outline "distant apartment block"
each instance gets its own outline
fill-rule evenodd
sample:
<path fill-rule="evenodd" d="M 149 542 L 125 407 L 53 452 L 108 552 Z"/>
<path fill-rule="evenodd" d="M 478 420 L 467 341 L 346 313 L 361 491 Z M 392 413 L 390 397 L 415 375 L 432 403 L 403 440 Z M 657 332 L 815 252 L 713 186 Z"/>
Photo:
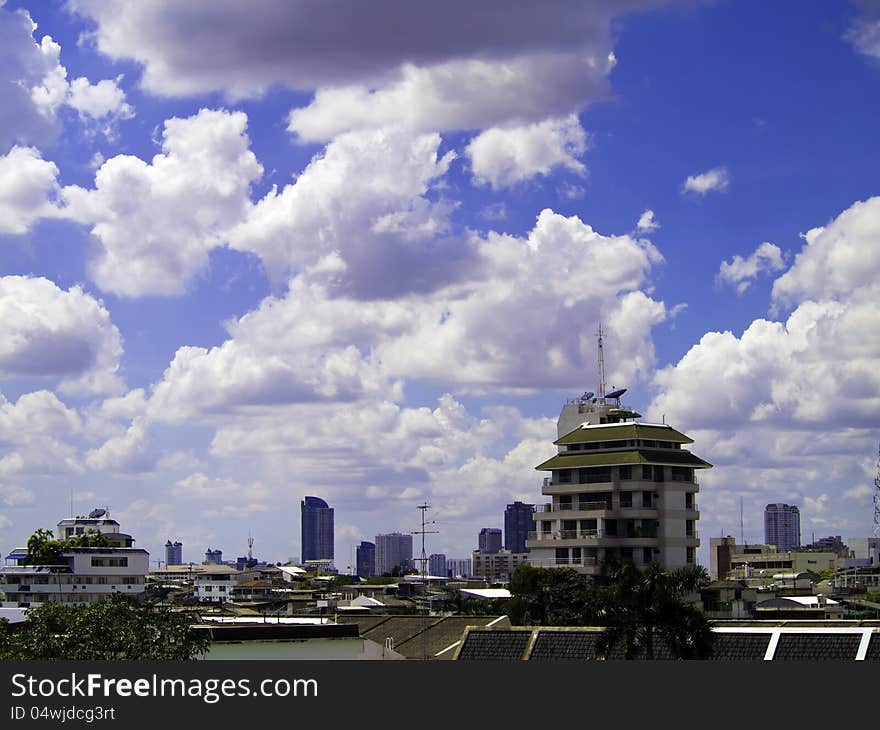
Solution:
<path fill-rule="evenodd" d="M 378 534 L 375 539 L 376 551 L 376 575 L 383 575 L 403 572 L 412 568 L 413 564 L 412 534 L 395 533 Z"/>
<path fill-rule="evenodd" d="M 502 534 L 501 529 L 485 527 L 480 530 L 478 537 L 478 550 L 483 553 L 496 553 L 502 549 Z"/>
<path fill-rule="evenodd" d="M 447 577 L 447 564 L 446 555 L 444 554 L 435 553 L 428 556 L 428 574 L 432 576 Z"/>
<path fill-rule="evenodd" d="M 361 541 L 360 545 L 356 549 L 356 569 L 355 573 L 358 577 L 365 578 L 375 577 L 376 571 L 376 548 L 375 543 L 367 541 Z"/>
<path fill-rule="evenodd" d="M 183 563 L 182 549 L 183 545 L 180 541 L 175 541 L 173 544 L 169 539 L 165 545 L 165 565 L 182 565 Z"/>
<path fill-rule="evenodd" d="M 764 515 L 764 525 L 765 543 L 769 545 L 775 545 L 778 551 L 783 552 L 796 550 L 801 546 L 800 513 L 797 506 L 780 503 L 766 504 Z"/>
<path fill-rule="evenodd" d="M 504 549 L 490 553 L 477 550 L 472 553 L 473 566 L 472 575 L 476 578 L 482 578 L 491 583 L 496 582 L 505 582 L 509 580 L 513 572 L 518 565 L 529 562 L 529 553 L 512 553 Z"/>
<path fill-rule="evenodd" d="M 446 563 L 446 575 L 450 578 L 466 578 L 472 576 L 472 560 L 469 558 L 447 558 Z"/>
<path fill-rule="evenodd" d="M 504 548 L 514 553 L 521 553 L 526 552 L 525 544 L 529 533 L 535 531 L 535 505 L 517 501 L 506 506 L 504 517 Z"/>

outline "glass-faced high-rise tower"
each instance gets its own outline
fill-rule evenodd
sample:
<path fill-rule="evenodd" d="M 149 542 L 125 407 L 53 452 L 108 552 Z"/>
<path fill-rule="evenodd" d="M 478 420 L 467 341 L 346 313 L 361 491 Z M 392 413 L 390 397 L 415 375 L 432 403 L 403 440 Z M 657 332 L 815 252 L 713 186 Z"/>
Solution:
<path fill-rule="evenodd" d="M 306 496 L 301 503 L 301 523 L 302 561 L 319 560 L 332 560 L 334 556 L 334 511 L 323 499 L 312 496 Z"/>

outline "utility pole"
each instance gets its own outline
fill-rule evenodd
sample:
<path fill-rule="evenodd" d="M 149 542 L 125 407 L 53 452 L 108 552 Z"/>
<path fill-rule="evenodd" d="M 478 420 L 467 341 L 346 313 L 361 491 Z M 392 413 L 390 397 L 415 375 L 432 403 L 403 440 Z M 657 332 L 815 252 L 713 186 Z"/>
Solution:
<path fill-rule="evenodd" d="M 874 511 L 873 522 L 873 536 L 876 538 L 880 538 L 880 448 L 878 448 L 878 455 L 877 470 L 874 481 L 875 485 L 873 500 Z"/>
<path fill-rule="evenodd" d="M 599 403 L 605 404 L 604 396 L 606 392 L 605 371 L 604 362 L 603 339 L 603 331 L 601 321 L 598 328 L 598 374 L 599 376 L 598 391 L 597 395 L 599 399 Z"/>
<path fill-rule="evenodd" d="M 426 510 L 431 507 L 426 503 L 417 507 L 421 512 L 421 530 L 412 533 L 416 535 L 421 535 L 421 555 L 419 559 L 421 566 L 420 575 L 424 581 L 427 576 L 427 564 L 428 560 L 426 555 L 425 546 L 425 534 L 439 534 L 439 531 L 435 530 L 429 531 L 425 529 L 426 524 L 434 524 L 434 521 L 426 522 Z"/>
<path fill-rule="evenodd" d="M 421 536 L 421 555 L 419 559 L 421 566 L 420 573 L 425 592 L 425 595 L 428 605 L 426 609 L 424 624 L 422 628 L 422 655 L 423 660 L 428 658 L 427 641 L 428 616 L 430 615 L 430 597 L 428 593 L 427 574 L 428 559 L 426 555 L 425 546 L 425 534 L 439 534 L 438 530 L 426 530 L 426 524 L 434 524 L 434 521 L 426 522 L 426 512 L 431 506 L 425 503 L 417 507 L 421 512 L 421 530 L 413 533 Z"/>

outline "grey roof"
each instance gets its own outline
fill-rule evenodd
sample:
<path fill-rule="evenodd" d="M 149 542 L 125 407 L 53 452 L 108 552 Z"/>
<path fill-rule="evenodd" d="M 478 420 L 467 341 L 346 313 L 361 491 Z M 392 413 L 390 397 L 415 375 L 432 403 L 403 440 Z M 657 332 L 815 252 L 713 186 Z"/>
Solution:
<path fill-rule="evenodd" d="M 457 656 L 458 660 L 519 660 L 523 659 L 533 633 L 530 629 L 520 630 L 490 630 L 479 631 L 469 630 L 466 634 Z"/>
<path fill-rule="evenodd" d="M 880 661 L 880 634 L 875 633 L 872 636 L 866 653 L 865 660 Z"/>
<path fill-rule="evenodd" d="M 735 629 L 715 629 L 713 660 L 763 660 L 772 640 L 778 638 L 772 660 L 855 660 L 866 632 L 871 632 L 865 660 L 880 661 L 880 629 L 871 626 L 825 627 L 820 625 L 815 627 L 758 626 Z M 603 630 L 598 627 L 546 628 L 538 627 L 530 628 L 524 627 L 506 631 L 489 629 L 469 628 L 457 659 L 532 660 L 588 660 L 597 658 L 596 643 Z M 654 659 L 675 659 L 663 637 L 657 636 L 654 641 Z M 624 659 L 623 646 L 619 644 L 612 649 L 607 659 Z"/>
<path fill-rule="evenodd" d="M 545 630 L 539 631 L 528 660 L 593 660 L 597 658 L 596 645 L 600 633 L 578 630 L 569 631 L 563 630 Z"/>
<path fill-rule="evenodd" d="M 783 633 L 780 637 L 773 657 L 774 661 L 781 660 L 855 659 L 861 639 L 860 635 L 834 634 L 787 634 Z M 876 640 L 876 635 L 871 638 Z"/>
<path fill-rule="evenodd" d="M 771 633 L 724 633 L 716 632 L 711 660 L 763 660 L 771 638 Z"/>

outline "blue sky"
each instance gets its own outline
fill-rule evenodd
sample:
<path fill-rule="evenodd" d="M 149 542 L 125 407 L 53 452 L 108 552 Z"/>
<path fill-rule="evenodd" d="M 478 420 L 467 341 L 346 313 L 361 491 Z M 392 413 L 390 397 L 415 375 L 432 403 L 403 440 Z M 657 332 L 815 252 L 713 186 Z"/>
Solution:
<path fill-rule="evenodd" d="M 701 476 L 701 537 L 738 533 L 742 500 L 746 540 L 761 541 L 763 504 L 781 501 L 800 505 L 804 537 L 868 535 L 880 405 L 880 205 L 876 162 L 880 157 L 880 15 L 871 4 L 812 2 L 793 13 L 781 3 L 626 1 L 412 5 L 382 0 L 360 16 L 351 4 L 323 3 L 317 11 L 291 2 L 7 2 L 0 7 L 0 76 L 6 88 L 0 128 L 0 543 L 11 548 L 68 513 L 105 505 L 156 559 L 166 539 L 183 541 L 186 560 L 199 560 L 208 547 L 242 555 L 252 533 L 258 556 L 277 561 L 299 555 L 299 500 L 320 495 L 336 508 L 338 567 L 353 563 L 353 545 L 380 532 L 416 530 L 422 500 L 433 504 L 437 530 L 428 551 L 465 557 L 483 526 L 501 526 L 504 504 L 517 499 L 542 503 L 536 466 L 552 452 L 556 418 L 565 398 L 596 387 L 595 330 L 603 321 L 610 383 L 629 387 L 628 402 L 652 421 L 664 417 L 696 439 L 693 450 L 716 466 Z"/>

